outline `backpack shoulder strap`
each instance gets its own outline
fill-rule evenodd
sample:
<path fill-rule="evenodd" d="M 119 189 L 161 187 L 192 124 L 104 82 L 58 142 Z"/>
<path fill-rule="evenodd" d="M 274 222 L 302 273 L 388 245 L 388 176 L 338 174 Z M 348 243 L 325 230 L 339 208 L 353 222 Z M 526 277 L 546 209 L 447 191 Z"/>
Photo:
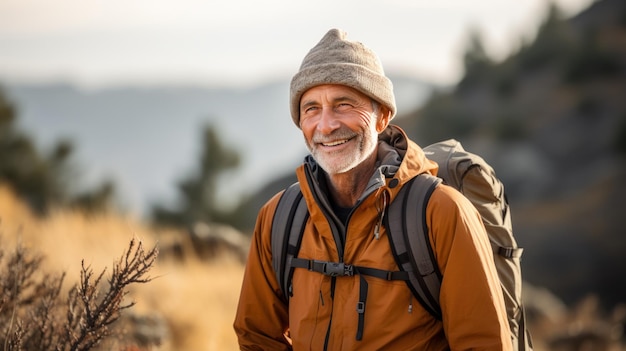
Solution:
<path fill-rule="evenodd" d="M 406 184 L 389 207 L 386 224 L 391 248 L 400 270 L 409 272 L 408 286 L 414 295 L 426 310 L 430 312 L 434 317 L 441 320 L 442 316 L 439 301 L 439 294 L 442 276 L 438 268 L 430 242 L 426 220 L 426 207 L 432 193 L 442 180 L 437 177 L 426 174 L 422 174 L 415 177 Z"/>
<path fill-rule="evenodd" d="M 297 255 L 301 241 L 304 225 L 309 216 L 307 207 L 300 189 L 299 183 L 296 182 L 286 189 L 279 200 L 273 219 L 271 233 L 272 262 L 277 280 L 280 284 L 283 295 L 287 301 L 291 295 L 290 288 L 290 283 L 293 272 L 291 262 L 294 256 Z"/>

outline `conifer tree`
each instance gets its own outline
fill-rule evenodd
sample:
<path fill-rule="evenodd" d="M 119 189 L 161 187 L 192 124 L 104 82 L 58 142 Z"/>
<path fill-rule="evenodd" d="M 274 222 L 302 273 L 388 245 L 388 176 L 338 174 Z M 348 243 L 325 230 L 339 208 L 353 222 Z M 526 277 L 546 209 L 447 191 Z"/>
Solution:
<path fill-rule="evenodd" d="M 225 146 L 216 127 L 209 124 L 203 131 L 201 145 L 201 153 L 197 169 L 188 177 L 178 183 L 179 201 L 177 209 L 168 209 L 161 205 L 153 205 L 152 216 L 154 222 L 188 227 L 199 221 L 206 222 L 222 221 L 227 215 L 220 207 L 216 198 L 219 178 L 224 172 L 238 167 L 240 163 L 240 156 L 236 151 Z"/>
<path fill-rule="evenodd" d="M 39 151 L 35 142 L 32 138 L 17 127 L 18 116 L 17 109 L 0 88 L 0 182 L 11 187 L 37 214 L 43 215 L 53 206 L 68 206 L 89 211 L 99 210 L 107 206 L 112 200 L 114 193 L 114 185 L 108 182 L 93 190 L 81 190 L 71 187 L 78 183 L 76 168 L 71 161 L 71 157 L 74 150 L 73 144 L 67 140 L 62 140 L 53 145 L 46 154 Z M 86 203 L 85 199 L 91 200 Z"/>

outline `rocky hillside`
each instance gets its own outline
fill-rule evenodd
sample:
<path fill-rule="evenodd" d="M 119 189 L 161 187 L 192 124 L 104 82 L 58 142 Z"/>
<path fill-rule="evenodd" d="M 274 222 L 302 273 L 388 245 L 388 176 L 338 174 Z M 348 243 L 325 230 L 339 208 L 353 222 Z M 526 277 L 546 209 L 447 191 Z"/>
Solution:
<path fill-rule="evenodd" d="M 553 8 L 538 31 L 537 37 L 502 62 L 492 62 L 483 52 L 479 42 L 469 48 L 465 57 L 466 75 L 452 91 L 437 92 L 422 109 L 401 117 L 398 122 L 420 145 L 451 137 L 461 140 L 467 149 L 481 154 L 491 163 L 504 182 L 512 205 L 514 226 L 520 244 L 526 248 L 523 264 L 525 278 L 535 284 L 547 287 L 568 302 L 573 302 L 590 293 L 598 293 L 605 307 L 626 301 L 626 282 L 622 278 L 626 272 L 626 240 L 621 237 L 626 231 L 621 220 L 625 214 L 626 177 L 626 2 L 619 0 L 601 0 L 572 19 L 560 19 L 557 9 Z"/>

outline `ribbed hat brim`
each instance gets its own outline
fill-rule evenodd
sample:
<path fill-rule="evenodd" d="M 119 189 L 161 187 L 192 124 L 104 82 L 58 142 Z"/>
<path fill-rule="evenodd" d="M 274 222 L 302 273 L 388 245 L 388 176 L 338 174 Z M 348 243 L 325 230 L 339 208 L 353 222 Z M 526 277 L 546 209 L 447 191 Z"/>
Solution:
<path fill-rule="evenodd" d="M 395 100 L 392 83 L 387 77 L 380 75 L 362 66 L 349 63 L 328 63 L 306 68 L 300 71 L 293 77 L 292 81 L 290 94 L 291 108 L 291 114 L 295 124 L 299 126 L 300 106 L 300 101 L 303 94 L 312 87 L 325 84 L 338 84 L 348 86 L 357 90 L 391 109 L 392 117 L 396 114 L 395 107 Z"/>

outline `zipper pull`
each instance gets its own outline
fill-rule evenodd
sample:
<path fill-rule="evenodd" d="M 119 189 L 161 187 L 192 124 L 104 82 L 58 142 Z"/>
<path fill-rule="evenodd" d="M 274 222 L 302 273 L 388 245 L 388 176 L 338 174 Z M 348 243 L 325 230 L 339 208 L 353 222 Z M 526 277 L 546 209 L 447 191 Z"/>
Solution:
<path fill-rule="evenodd" d="M 409 301 L 408 312 L 410 314 L 412 314 L 413 308 L 412 299 L 412 295 Z"/>
<path fill-rule="evenodd" d="M 379 217 L 374 229 L 374 236 L 376 240 L 380 240 L 380 229 L 383 224 L 383 222 L 384 216 L 388 201 L 388 193 L 385 191 L 383 191 L 382 195 L 377 198 L 376 204 L 376 208 L 378 212 L 379 216 Z"/>

